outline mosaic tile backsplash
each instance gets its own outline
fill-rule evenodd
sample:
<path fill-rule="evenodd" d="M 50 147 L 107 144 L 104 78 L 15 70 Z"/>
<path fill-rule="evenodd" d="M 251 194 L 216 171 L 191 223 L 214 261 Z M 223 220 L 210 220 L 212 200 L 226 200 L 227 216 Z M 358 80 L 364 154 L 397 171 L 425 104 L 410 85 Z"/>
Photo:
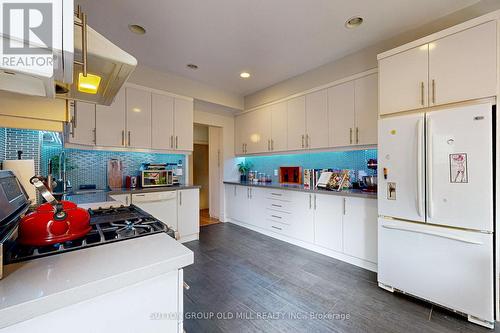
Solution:
<path fill-rule="evenodd" d="M 176 163 L 180 160 L 185 167 L 185 155 L 179 154 L 159 154 L 135 152 L 96 151 L 64 148 L 67 162 L 67 176 L 74 189 L 78 189 L 80 185 L 95 184 L 98 189 L 105 189 L 107 186 L 107 161 L 113 158 L 122 160 L 124 168 L 123 175 L 137 175 L 140 167 L 142 163 Z M 23 151 L 23 159 L 35 159 L 36 174 L 47 175 L 48 162 L 51 158 L 60 154 L 63 149 L 58 133 L 15 129 L 10 129 L 0 128 L 0 161 L 7 159 L 16 159 L 18 149 Z M 184 180 L 183 177 L 180 178 L 181 184 Z"/>
<path fill-rule="evenodd" d="M 299 166 L 305 169 L 346 169 L 363 171 L 370 175 L 373 170 L 369 170 L 366 166 L 368 159 L 377 159 L 377 149 L 371 149 L 369 150 L 363 150 L 339 152 L 319 152 L 299 154 L 289 154 L 265 156 L 261 156 L 245 157 L 245 161 L 253 163 L 252 170 L 256 170 L 272 176 L 274 181 L 277 181 L 277 177 L 274 174 L 274 170 L 278 170 L 282 166 Z"/>

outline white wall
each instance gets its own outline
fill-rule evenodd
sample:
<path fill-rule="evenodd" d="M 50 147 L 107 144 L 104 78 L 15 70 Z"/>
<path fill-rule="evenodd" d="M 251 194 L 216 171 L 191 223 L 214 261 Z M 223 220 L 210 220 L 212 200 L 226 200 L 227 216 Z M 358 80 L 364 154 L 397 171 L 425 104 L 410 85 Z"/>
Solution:
<path fill-rule="evenodd" d="M 407 43 L 417 39 L 487 13 L 495 10 L 500 9 L 500 0 L 482 0 L 474 5 L 461 10 L 441 18 L 423 26 L 403 33 L 384 41 L 337 60 L 311 70 L 302 74 L 286 80 L 249 95 L 245 96 L 245 109 L 247 109 L 270 102 L 341 79 L 345 77 L 377 67 L 377 54 Z"/>
<path fill-rule="evenodd" d="M 233 113 L 235 110 L 218 105 L 201 101 L 195 100 L 194 107 L 194 123 L 218 127 L 222 127 L 222 154 L 223 172 L 221 180 L 235 180 L 239 178 L 239 175 L 236 166 L 240 159 L 235 158 L 234 149 L 234 117 Z M 224 186 L 220 185 L 220 220 L 225 221 L 224 212 Z"/>
<path fill-rule="evenodd" d="M 136 84 L 156 89 L 163 90 L 181 95 L 192 97 L 196 99 L 222 105 L 231 108 L 243 110 L 243 97 L 237 94 L 228 92 L 218 88 L 171 73 L 162 72 L 143 65 L 138 65 L 130 77 L 129 81 Z"/>

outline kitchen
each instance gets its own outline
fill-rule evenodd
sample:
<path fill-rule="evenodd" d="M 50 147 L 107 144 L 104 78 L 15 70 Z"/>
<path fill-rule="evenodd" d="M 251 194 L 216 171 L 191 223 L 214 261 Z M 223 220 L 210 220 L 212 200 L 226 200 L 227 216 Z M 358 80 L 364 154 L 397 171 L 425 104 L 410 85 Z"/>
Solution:
<path fill-rule="evenodd" d="M 0 331 L 9 332 L 46 331 L 71 327 L 76 331 L 176 332 L 293 331 L 339 332 L 392 331 L 480 332 L 498 328 L 500 279 L 496 240 L 498 189 L 497 118 L 500 2 L 489 0 L 395 1 L 349 4 L 338 1 L 249 3 L 221 0 L 211 4 L 187 2 L 77 1 L 43 0 L 51 4 L 52 44 L 39 52 L 43 59 L 48 48 L 59 66 L 31 68 L 4 62 L 0 71 L 0 189 L 2 263 L 0 273 Z M 202 126 L 218 134 L 208 137 L 208 190 L 193 183 L 193 152 L 197 143 L 195 128 Z M 3 53 L 23 58 L 24 44 L 39 50 L 44 36 L 35 41 L 3 27 Z M 210 219 L 221 222 L 200 227 L 202 189 L 208 197 Z M 4 18 L 24 9 L 15 0 L 2 4 Z"/>

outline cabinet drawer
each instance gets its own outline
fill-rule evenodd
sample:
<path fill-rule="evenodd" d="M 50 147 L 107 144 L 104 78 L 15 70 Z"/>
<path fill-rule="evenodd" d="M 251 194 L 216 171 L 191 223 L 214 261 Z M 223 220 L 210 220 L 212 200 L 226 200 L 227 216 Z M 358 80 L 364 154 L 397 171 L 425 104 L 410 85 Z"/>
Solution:
<path fill-rule="evenodd" d="M 266 220 L 267 224 L 267 229 L 271 230 L 272 231 L 283 235 L 290 236 L 291 232 L 290 227 L 289 225 L 274 221 Z"/>
<path fill-rule="evenodd" d="M 271 198 L 267 199 L 266 197 L 266 208 L 268 209 L 291 213 L 293 209 L 293 203 L 289 201 L 279 200 Z"/>
<path fill-rule="evenodd" d="M 292 196 L 292 194 L 291 196 L 292 191 L 280 190 L 269 190 L 266 194 L 266 198 L 269 199 L 279 200 L 286 201 L 290 201 Z"/>
<path fill-rule="evenodd" d="M 266 219 L 272 221 L 281 223 L 286 224 L 288 225 L 292 223 L 293 218 L 290 213 L 282 212 L 275 210 L 270 209 L 266 209 Z"/>

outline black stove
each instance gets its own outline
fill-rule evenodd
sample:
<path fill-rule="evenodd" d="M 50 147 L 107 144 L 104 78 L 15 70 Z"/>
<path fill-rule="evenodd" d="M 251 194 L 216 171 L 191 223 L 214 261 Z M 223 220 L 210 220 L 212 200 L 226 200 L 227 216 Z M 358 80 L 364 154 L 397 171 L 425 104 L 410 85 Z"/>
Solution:
<path fill-rule="evenodd" d="M 175 232 L 167 227 L 166 225 L 134 205 L 106 208 L 88 209 L 91 217 L 90 222 L 92 229 L 88 234 L 81 238 L 73 240 L 45 246 L 30 246 L 19 244 L 13 238 L 10 242 L 10 246 L 6 246 L 7 251 L 4 251 L 4 256 L 3 260 L 4 264 L 14 263 L 66 252 L 110 243 L 164 232 L 175 239 Z"/>

